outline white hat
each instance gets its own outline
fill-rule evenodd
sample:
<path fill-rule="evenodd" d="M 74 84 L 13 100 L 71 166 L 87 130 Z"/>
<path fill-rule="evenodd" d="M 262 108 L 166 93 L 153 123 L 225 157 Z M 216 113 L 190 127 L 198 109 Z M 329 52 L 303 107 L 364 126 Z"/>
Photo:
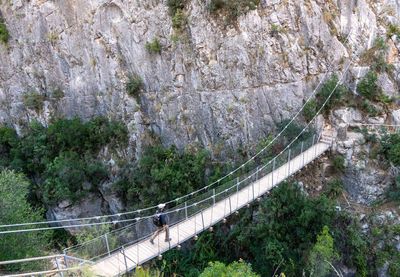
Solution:
<path fill-rule="evenodd" d="M 160 204 L 157 206 L 159 209 L 163 209 L 165 206 L 165 204 Z"/>

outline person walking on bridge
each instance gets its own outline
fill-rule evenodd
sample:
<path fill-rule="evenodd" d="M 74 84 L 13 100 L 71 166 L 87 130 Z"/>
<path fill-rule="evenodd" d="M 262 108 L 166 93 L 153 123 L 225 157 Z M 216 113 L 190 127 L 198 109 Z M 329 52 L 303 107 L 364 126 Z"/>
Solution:
<path fill-rule="evenodd" d="M 154 239 L 163 231 L 165 231 L 166 235 L 165 236 L 165 242 L 167 242 L 171 241 L 171 238 L 169 236 L 169 226 L 168 226 L 166 217 L 165 213 L 163 213 L 165 206 L 165 204 L 160 204 L 156 207 L 158 207 L 158 209 L 156 213 L 153 218 L 153 222 L 155 226 L 156 224 L 157 229 L 152 236 L 150 240 L 151 243 L 154 244 Z"/>

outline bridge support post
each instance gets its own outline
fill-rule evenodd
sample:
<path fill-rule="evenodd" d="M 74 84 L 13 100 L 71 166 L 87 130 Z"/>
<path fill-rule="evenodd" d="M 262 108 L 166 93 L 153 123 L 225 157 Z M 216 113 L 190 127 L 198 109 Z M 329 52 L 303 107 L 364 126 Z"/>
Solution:
<path fill-rule="evenodd" d="M 110 249 L 108 239 L 108 237 L 106 233 L 104 236 L 106 244 L 108 255 L 109 257 L 111 253 L 110 254 Z"/>
<path fill-rule="evenodd" d="M 57 270 L 58 270 L 62 269 L 60 267 L 58 258 L 55 258 L 56 266 L 57 266 Z M 64 274 L 61 270 L 59 273 L 61 277 L 64 277 Z"/>
<path fill-rule="evenodd" d="M 201 211 L 202 225 L 203 226 L 202 231 L 204 231 L 205 230 L 204 221 L 203 211 Z M 211 226 L 212 221 L 210 224 Z"/>
<path fill-rule="evenodd" d="M 229 200 L 230 214 L 232 213 L 231 197 L 231 196 L 229 196 Z"/>
<path fill-rule="evenodd" d="M 128 272 L 128 267 L 125 253 L 125 249 L 123 245 L 122 248 L 122 253 L 124 257 L 124 261 L 126 269 L 126 272 Z"/>
<path fill-rule="evenodd" d="M 276 160 L 274 157 L 273 162 L 273 168 L 271 173 L 272 177 L 272 182 L 271 187 L 275 186 L 274 185 L 274 178 L 275 164 Z"/>
<path fill-rule="evenodd" d="M 187 206 L 187 202 L 185 202 L 185 215 L 186 221 L 188 219 L 188 215 Z"/>
<path fill-rule="evenodd" d="M 64 262 L 67 269 L 68 267 L 67 257 L 66 250 L 63 251 L 64 255 Z"/>
<path fill-rule="evenodd" d="M 239 192 L 238 194 L 239 190 L 239 177 L 237 177 L 236 191 L 237 197 L 237 203 L 236 208 L 238 211 L 239 205 Z"/>
<path fill-rule="evenodd" d="M 215 206 L 215 189 L 213 189 L 213 206 Z"/>

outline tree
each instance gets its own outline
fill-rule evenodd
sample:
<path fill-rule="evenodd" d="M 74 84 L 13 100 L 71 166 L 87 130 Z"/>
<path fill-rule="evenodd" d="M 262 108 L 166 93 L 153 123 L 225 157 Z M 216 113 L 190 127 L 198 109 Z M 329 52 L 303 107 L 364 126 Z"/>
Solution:
<path fill-rule="evenodd" d="M 42 210 L 34 210 L 27 201 L 28 189 L 29 183 L 26 178 L 22 175 L 9 170 L 3 170 L 0 174 L 0 224 L 9 224 L 25 222 L 43 221 Z M 45 254 L 49 246 L 51 232 L 35 232 L 11 234 L 0 235 L 0 260 L 6 260 L 26 258 Z M 22 269 L 36 268 L 33 263 L 28 265 L 23 265 Z M 21 266 L 13 266 L 6 269 L 11 270 L 21 269 Z"/>
<path fill-rule="evenodd" d="M 311 249 L 309 258 L 310 276 L 316 276 L 320 277 L 325 276 L 332 270 L 332 262 L 340 256 L 335 252 L 334 245 L 334 241 L 331 235 L 329 234 L 329 230 L 328 226 L 324 226 L 321 233 L 317 237 L 317 241 L 313 248 Z"/>
<path fill-rule="evenodd" d="M 257 274 L 252 271 L 251 265 L 241 261 L 239 262 L 234 262 L 231 264 L 227 266 L 224 264 L 220 262 L 210 262 L 208 267 L 198 276 L 200 277 L 245 277 L 243 276 L 250 277 L 257 277 L 261 276 Z"/>

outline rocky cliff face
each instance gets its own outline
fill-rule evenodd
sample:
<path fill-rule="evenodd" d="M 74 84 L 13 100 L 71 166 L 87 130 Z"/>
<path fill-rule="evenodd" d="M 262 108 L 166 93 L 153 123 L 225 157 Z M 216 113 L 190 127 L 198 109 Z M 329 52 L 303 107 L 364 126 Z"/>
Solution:
<path fill-rule="evenodd" d="M 80 117 L 87 119 L 95 115 L 105 115 L 111 118 L 123 120 L 129 128 L 131 153 L 140 154 L 142 145 L 147 141 L 151 133 L 157 134 L 165 145 L 174 144 L 181 148 L 198 144 L 213 150 L 251 144 L 268 134 L 278 122 L 295 114 L 321 78 L 335 65 L 340 70 L 347 59 L 357 56 L 371 45 L 377 36 L 386 36 L 389 23 L 400 24 L 400 0 L 297 0 L 262 0 L 257 8 L 244 14 L 228 25 L 223 14 L 211 14 L 207 7 L 209 0 L 190 0 L 184 9 L 188 21 L 180 32 L 175 32 L 165 0 L 0 0 L 0 10 L 11 36 L 8 46 L 0 43 L 0 122 L 10 123 L 19 129 L 32 119 L 47 123 L 53 116 Z M 383 193 L 384 173 L 357 163 L 353 156 L 353 145 L 359 146 L 358 138 L 349 135 L 338 149 L 345 154 L 349 164 L 345 182 L 358 203 L 370 203 Z M 93 195 L 79 205 L 62 203 L 48 211 L 48 218 L 57 219 L 97 215 L 103 212 L 117 212 L 124 207 L 104 185 L 98 195 Z M 400 77 L 399 41 L 394 38 L 389 43 L 388 58 L 395 68 L 393 75 L 380 74 L 379 82 L 385 93 L 393 97 L 399 97 Z M 376 120 L 359 116 L 355 110 L 335 111 L 331 120 L 338 129 L 342 123 Z M 145 87 L 138 98 L 128 96 L 125 88 L 130 76 L 140 76 Z M 346 81 L 352 88 L 368 69 L 356 58 Z M 43 109 L 36 110 L 26 106 L 23 96 L 35 91 L 44 103 Z M 161 54 L 147 52 L 145 44 L 158 37 L 162 46 Z M 378 120 L 400 124 L 400 109 Z"/>
<path fill-rule="evenodd" d="M 100 114 L 123 120 L 129 127 L 132 149 L 138 153 L 149 131 L 159 135 L 165 144 L 175 144 L 179 147 L 199 143 L 211 149 L 220 143 L 229 146 L 252 143 L 267 133 L 278 122 L 294 114 L 320 78 L 333 64 L 338 65 L 371 43 L 378 34 L 385 35 L 387 23 L 398 21 L 400 6 L 399 0 L 364 1 L 349 0 L 327 1 L 314 0 L 296 1 L 262 1 L 256 10 L 250 11 L 231 24 L 224 24 L 223 15 L 211 15 L 207 8 L 208 1 L 190 0 L 185 9 L 187 20 L 185 31 L 175 34 L 165 1 L 131 0 L 100 1 L 90 0 L 12 0 L 0 2 L 0 9 L 11 35 L 8 46 L 0 45 L 0 122 L 8 122 L 18 127 L 35 117 L 46 123 L 53 115 L 88 118 Z M 139 75 L 146 85 L 139 102 L 126 94 L 125 85 L 131 75 Z M 44 109 L 38 112 L 26 107 L 23 100 L 25 94 L 34 91 L 44 96 Z M 149 54 L 144 44 L 157 37 L 162 45 L 162 54 Z M 394 53 L 392 63 L 399 62 L 397 48 L 392 44 Z M 355 67 L 353 78 L 361 72 Z M 397 85 L 388 80 L 398 92 Z"/>

